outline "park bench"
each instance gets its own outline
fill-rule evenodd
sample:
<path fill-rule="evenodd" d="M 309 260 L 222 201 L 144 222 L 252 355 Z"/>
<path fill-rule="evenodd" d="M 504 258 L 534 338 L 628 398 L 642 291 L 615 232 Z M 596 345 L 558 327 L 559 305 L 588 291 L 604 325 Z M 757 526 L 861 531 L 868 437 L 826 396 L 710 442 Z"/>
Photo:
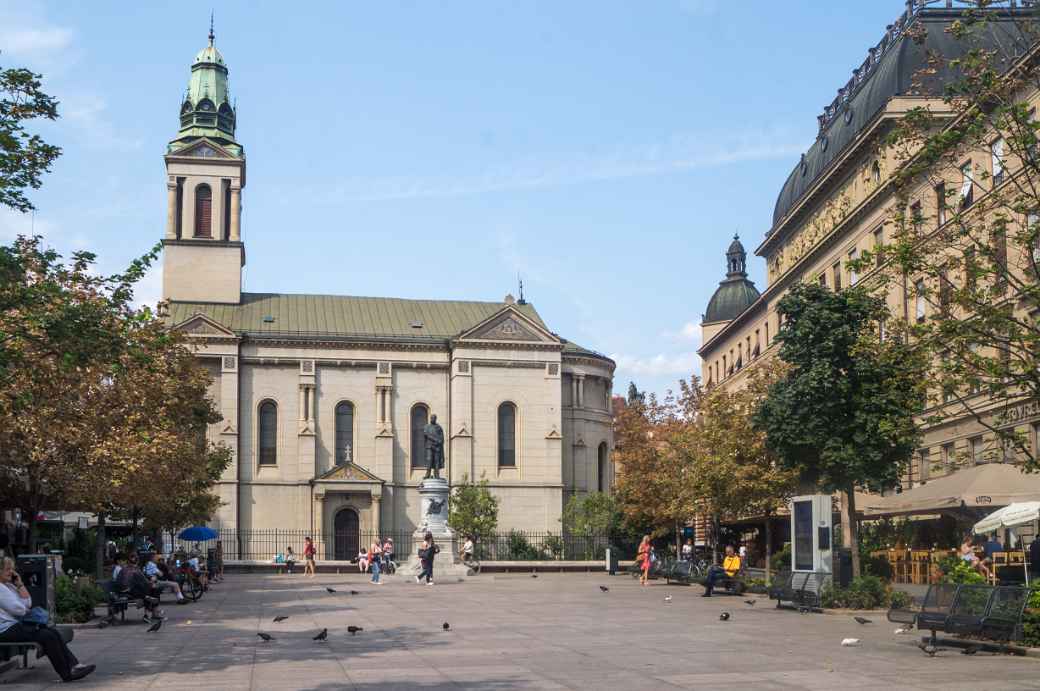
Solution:
<path fill-rule="evenodd" d="M 703 575 L 702 571 L 694 561 L 675 561 L 666 573 L 666 582 L 670 584 L 673 582 L 688 585 L 701 579 Z"/>
<path fill-rule="evenodd" d="M 121 622 L 125 622 L 125 616 L 129 605 L 133 604 L 139 609 L 143 608 L 146 604 L 146 597 L 133 597 L 128 592 L 118 591 L 114 580 L 105 580 L 98 583 L 106 595 L 108 617 L 109 621 L 114 621 L 117 614 Z M 159 598 L 155 598 L 157 602 Z"/>
<path fill-rule="evenodd" d="M 777 608 L 790 606 L 801 611 L 819 610 L 820 602 L 820 593 L 830 575 L 823 572 L 799 572 L 783 571 L 777 573 L 767 590 L 768 598 L 777 600 Z"/>
<path fill-rule="evenodd" d="M 21 642 L 13 641 L 0 643 L 0 671 L 7 671 L 17 665 L 17 657 L 22 656 L 22 668 L 26 669 L 30 668 L 30 662 L 29 653 L 36 650 L 36 660 L 44 656 L 43 646 L 35 642 L 25 641 Z M 74 630 L 67 626 L 56 626 L 66 644 L 72 641 L 74 636 Z M 16 663 L 11 666 L 11 662 Z"/>
<path fill-rule="evenodd" d="M 1021 637 L 1021 622 L 1029 591 L 1025 588 L 1014 586 L 997 586 L 970 584 L 961 585 L 944 584 L 930 587 L 921 611 L 916 617 L 917 629 L 930 631 L 930 642 L 934 646 L 939 632 L 970 638 L 994 640 L 1003 645 Z"/>

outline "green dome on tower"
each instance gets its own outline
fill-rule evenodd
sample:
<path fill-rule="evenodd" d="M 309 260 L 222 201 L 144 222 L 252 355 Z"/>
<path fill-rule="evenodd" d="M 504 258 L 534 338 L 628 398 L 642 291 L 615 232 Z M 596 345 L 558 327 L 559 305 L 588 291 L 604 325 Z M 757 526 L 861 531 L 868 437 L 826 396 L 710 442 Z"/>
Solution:
<path fill-rule="evenodd" d="M 746 267 L 746 251 L 736 234 L 727 251 L 727 277 L 722 281 L 710 300 L 703 318 L 703 323 L 729 321 L 737 317 L 757 300 L 760 294 L 753 282 L 747 278 Z"/>
<path fill-rule="evenodd" d="M 234 140 L 237 114 L 231 99 L 228 80 L 228 69 L 223 57 L 214 44 L 215 38 L 211 22 L 208 45 L 198 52 L 192 64 L 189 85 L 180 109 L 180 128 L 178 134 L 169 144 L 168 153 L 175 153 L 202 137 L 214 140 L 236 155 L 243 156 L 242 147 Z"/>

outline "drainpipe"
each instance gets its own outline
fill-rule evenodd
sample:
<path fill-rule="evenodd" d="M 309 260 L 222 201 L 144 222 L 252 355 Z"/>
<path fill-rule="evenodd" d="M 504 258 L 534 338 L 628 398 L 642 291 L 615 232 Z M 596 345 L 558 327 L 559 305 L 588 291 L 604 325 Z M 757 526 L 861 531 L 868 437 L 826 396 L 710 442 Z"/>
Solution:
<path fill-rule="evenodd" d="M 241 411 L 242 395 L 242 371 L 241 342 L 236 350 L 237 363 L 236 370 L 237 395 L 236 416 L 237 443 L 236 454 L 236 542 L 238 559 L 243 559 L 242 516 L 242 486 L 243 476 L 241 455 L 243 446 L 242 441 Z"/>

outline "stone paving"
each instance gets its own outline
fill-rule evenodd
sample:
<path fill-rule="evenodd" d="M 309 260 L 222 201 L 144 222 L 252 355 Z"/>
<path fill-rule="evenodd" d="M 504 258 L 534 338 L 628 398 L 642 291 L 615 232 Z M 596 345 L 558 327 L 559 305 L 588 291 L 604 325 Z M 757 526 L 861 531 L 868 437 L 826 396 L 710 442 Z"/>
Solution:
<path fill-rule="evenodd" d="M 480 576 L 463 583 L 440 583 L 430 588 L 400 581 L 372 587 L 361 574 L 317 576 L 231 575 L 195 605 L 165 608 L 170 618 L 158 634 L 147 634 L 138 618 L 124 626 L 78 630 L 72 648 L 83 661 L 96 663 L 99 671 L 76 686 L 115 689 L 373 689 L 677 689 L 972 689 L 1040 689 L 1040 659 L 979 654 L 970 658 L 950 649 L 928 659 L 914 645 L 916 636 L 894 636 L 894 625 L 879 617 L 863 627 L 848 617 L 777 610 L 765 599 L 752 608 L 736 597 L 700 598 L 700 589 L 656 583 L 643 589 L 628 576 L 561 574 Z M 0 679 L 10 689 L 41 689 L 57 683 L 49 664 L 41 659 L 33 669 L 7 672 Z M 327 626 L 330 641 L 316 644 L 310 638 Z M 840 647 L 843 637 L 861 638 L 860 647 Z M 276 639 L 264 644 L 255 633 L 270 632 Z M 365 628 L 355 637 L 346 632 L 348 624 Z M 732 612 L 729 622 L 718 621 L 723 610 Z M 291 618 L 276 625 L 271 619 L 284 614 Z"/>

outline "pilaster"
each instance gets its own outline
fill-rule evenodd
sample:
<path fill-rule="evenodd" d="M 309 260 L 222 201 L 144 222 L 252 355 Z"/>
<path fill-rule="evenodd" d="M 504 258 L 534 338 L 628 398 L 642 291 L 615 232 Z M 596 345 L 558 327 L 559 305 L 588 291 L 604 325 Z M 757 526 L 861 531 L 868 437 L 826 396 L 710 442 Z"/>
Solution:
<path fill-rule="evenodd" d="M 316 439 L 314 419 L 315 365 L 314 360 L 300 360 L 298 408 L 298 473 L 297 478 L 301 480 L 310 479 L 317 476 L 316 459 Z"/>

